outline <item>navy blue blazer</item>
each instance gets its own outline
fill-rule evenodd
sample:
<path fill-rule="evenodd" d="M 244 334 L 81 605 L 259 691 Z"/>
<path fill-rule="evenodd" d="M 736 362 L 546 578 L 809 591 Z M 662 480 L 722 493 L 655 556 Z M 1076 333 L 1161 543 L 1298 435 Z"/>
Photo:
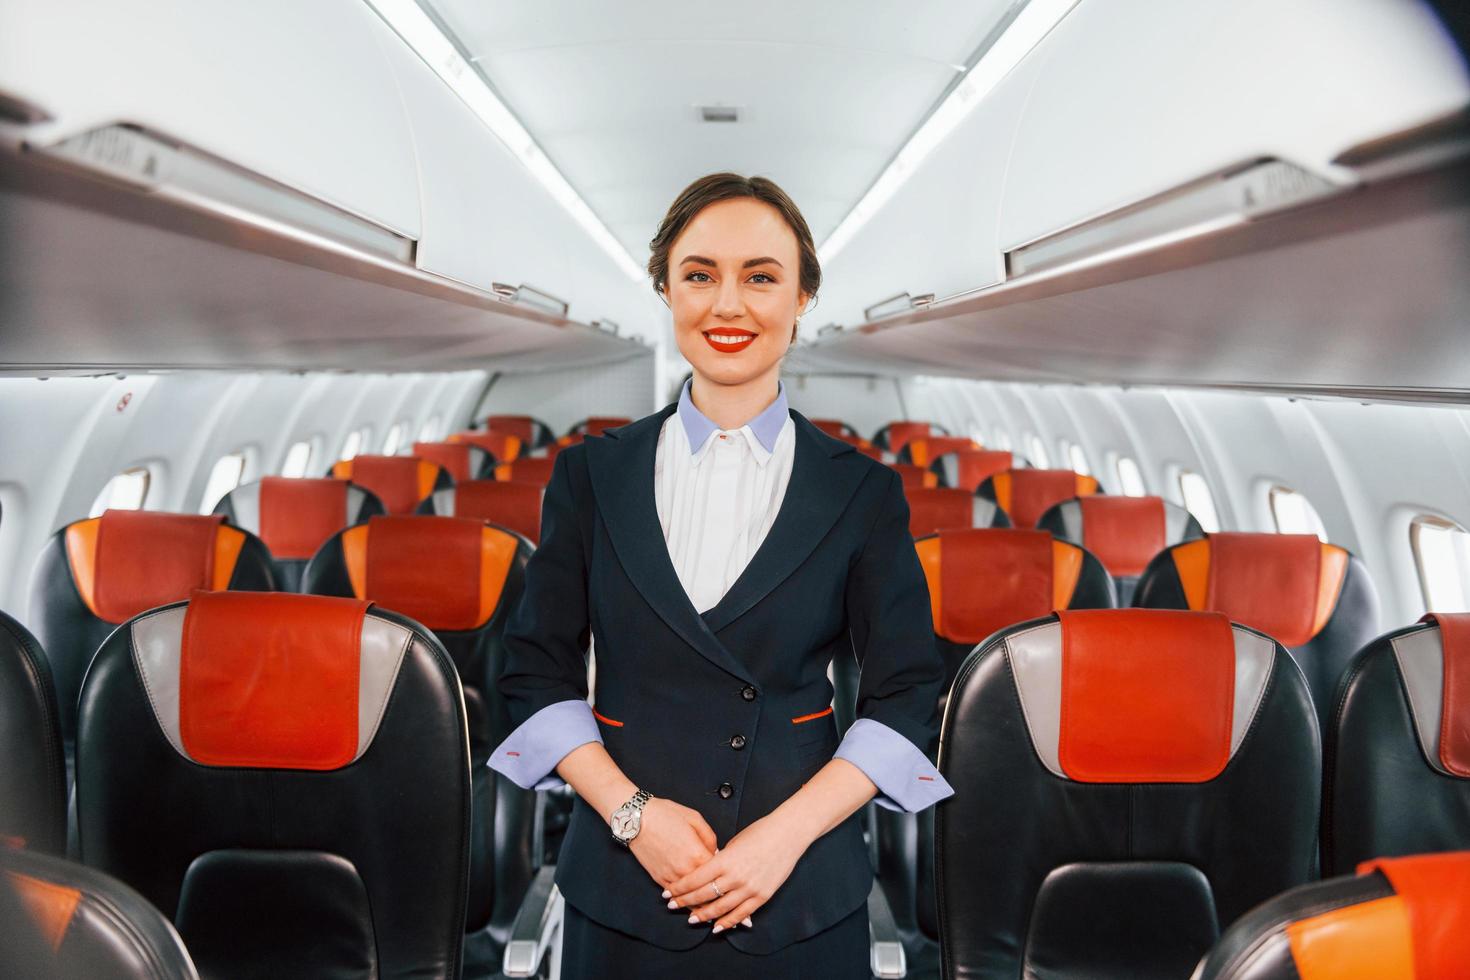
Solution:
<path fill-rule="evenodd" d="M 797 722 L 829 707 L 834 694 L 826 673 L 833 658 L 857 656 L 861 667 L 855 716 L 885 723 L 932 759 L 939 729 L 937 705 L 945 671 L 934 637 L 927 585 L 908 528 L 908 510 L 898 473 L 822 432 L 794 410 L 795 444 L 792 475 L 775 522 L 743 572 L 716 606 L 700 614 L 689 600 L 667 551 L 655 505 L 653 478 L 658 434 L 676 405 L 559 452 L 545 496 L 540 544 L 527 565 L 523 598 L 506 627 L 504 668 L 498 682 L 516 727 L 549 704 L 587 697 L 588 630 L 596 635 L 598 724 L 606 750 L 636 786 L 700 811 L 723 843 L 788 798 L 831 758 L 840 740 L 832 713 Z M 589 805 L 577 799 L 554 877 L 566 900 L 594 920 L 668 949 L 690 949 L 710 933 L 659 899 L 659 887 Z M 873 878 L 858 811 L 811 845 L 773 898 L 755 914 L 756 928 L 732 932 L 728 941 L 751 953 L 769 953 L 834 924 L 866 901 Z"/>

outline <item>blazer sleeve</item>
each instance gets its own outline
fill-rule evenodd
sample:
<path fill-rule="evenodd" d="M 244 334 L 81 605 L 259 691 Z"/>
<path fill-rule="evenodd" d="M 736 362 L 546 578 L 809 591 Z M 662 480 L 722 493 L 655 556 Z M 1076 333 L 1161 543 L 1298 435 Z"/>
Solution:
<path fill-rule="evenodd" d="M 585 743 L 602 740 L 588 701 L 587 654 L 590 635 L 587 593 L 587 563 L 574 503 L 571 464 L 573 449 L 558 453 L 543 499 L 540 542 L 527 563 L 522 597 L 506 627 L 503 645 L 505 660 L 497 684 L 515 729 L 492 751 L 488 765 L 524 788 L 544 789 L 564 785 L 554 768 L 567 753 Z"/>
<path fill-rule="evenodd" d="M 855 720 L 834 754 L 863 770 L 880 790 L 875 802 L 889 809 L 915 812 L 953 794 L 951 787 L 930 761 L 937 743 L 939 728 L 937 703 L 945 675 L 943 661 L 935 642 L 928 588 L 909 530 L 909 511 L 899 475 L 890 469 L 888 483 L 862 551 L 849 574 L 845 602 L 854 650 L 860 666 Z"/>

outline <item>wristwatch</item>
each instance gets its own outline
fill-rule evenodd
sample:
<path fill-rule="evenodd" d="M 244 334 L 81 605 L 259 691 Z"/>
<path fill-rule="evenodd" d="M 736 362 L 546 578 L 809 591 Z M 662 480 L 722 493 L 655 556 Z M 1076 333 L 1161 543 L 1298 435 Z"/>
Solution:
<path fill-rule="evenodd" d="M 625 847 L 638 835 L 641 825 L 641 812 L 644 805 L 651 798 L 651 794 L 639 788 L 630 800 L 612 812 L 609 822 L 613 838 Z"/>

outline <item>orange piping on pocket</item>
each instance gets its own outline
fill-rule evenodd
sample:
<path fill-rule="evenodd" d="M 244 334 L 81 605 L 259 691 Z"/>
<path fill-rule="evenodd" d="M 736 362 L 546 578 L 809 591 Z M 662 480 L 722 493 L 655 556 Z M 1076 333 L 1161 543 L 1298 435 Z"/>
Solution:
<path fill-rule="evenodd" d="M 605 716 L 593 709 L 593 714 L 598 720 L 615 727 L 623 727 L 624 723 Z"/>
<path fill-rule="evenodd" d="M 833 708 L 830 706 L 821 711 L 792 718 L 792 723 L 797 724 L 802 723 L 822 717 L 832 713 Z"/>

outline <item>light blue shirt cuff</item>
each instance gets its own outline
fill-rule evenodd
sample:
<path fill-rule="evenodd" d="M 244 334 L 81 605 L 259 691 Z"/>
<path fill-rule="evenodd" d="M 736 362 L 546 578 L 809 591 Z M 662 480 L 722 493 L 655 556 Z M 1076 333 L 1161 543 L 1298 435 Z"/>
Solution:
<path fill-rule="evenodd" d="M 859 718 L 846 732 L 833 757 L 842 758 L 861 769 L 879 789 L 875 802 L 889 810 L 916 812 L 952 795 L 954 791 L 925 755 L 909 740 L 890 727 L 873 719 Z"/>
<path fill-rule="evenodd" d="M 539 790 L 556 788 L 567 784 L 555 772 L 556 765 L 572 750 L 589 742 L 603 742 L 589 702 L 579 699 L 569 699 L 551 704 L 539 710 L 513 731 L 490 755 L 489 767 L 504 775 L 522 788 Z"/>

